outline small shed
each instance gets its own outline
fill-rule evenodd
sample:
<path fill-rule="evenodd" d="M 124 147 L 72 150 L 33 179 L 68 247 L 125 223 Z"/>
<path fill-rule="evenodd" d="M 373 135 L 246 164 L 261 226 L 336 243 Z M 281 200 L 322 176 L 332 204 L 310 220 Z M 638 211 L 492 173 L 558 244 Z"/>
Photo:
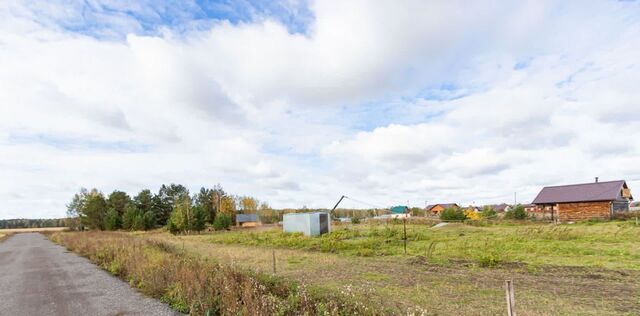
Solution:
<path fill-rule="evenodd" d="M 318 236 L 330 232 L 330 215 L 326 212 L 314 212 L 310 213 L 294 213 L 284 214 L 283 219 L 283 228 L 284 232 L 300 232 L 308 236 Z"/>
<path fill-rule="evenodd" d="M 255 227 L 260 225 L 261 224 L 259 220 L 258 215 L 254 213 L 255 214 L 236 214 L 236 226 L 241 227 Z"/>

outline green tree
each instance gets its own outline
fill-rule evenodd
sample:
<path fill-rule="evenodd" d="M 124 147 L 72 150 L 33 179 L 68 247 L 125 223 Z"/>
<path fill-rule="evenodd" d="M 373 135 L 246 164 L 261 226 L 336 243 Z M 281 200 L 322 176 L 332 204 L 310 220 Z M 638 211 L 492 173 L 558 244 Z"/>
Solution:
<path fill-rule="evenodd" d="M 107 210 L 106 201 L 103 194 L 96 189 L 93 189 L 87 193 L 86 198 L 83 203 L 79 213 L 79 217 L 82 224 L 92 229 L 104 230 L 104 221 L 106 214 Z"/>
<path fill-rule="evenodd" d="M 207 217 L 207 213 L 204 208 L 200 207 L 201 206 L 197 206 L 193 208 L 193 220 L 190 222 L 191 226 L 190 230 L 194 231 L 199 232 L 205 229 L 206 220 L 208 216 Z"/>
<path fill-rule="evenodd" d="M 157 222 L 161 225 L 165 225 L 171 215 L 174 206 L 176 202 L 180 197 L 185 196 L 189 196 L 189 191 L 183 185 L 173 184 L 167 185 L 162 185 L 157 195 L 157 206 L 156 216 Z"/>
<path fill-rule="evenodd" d="M 138 226 L 141 221 L 142 216 L 139 210 L 133 204 L 129 204 L 125 209 L 122 222 L 122 228 L 126 230 L 139 230 Z"/>
<path fill-rule="evenodd" d="M 114 209 L 117 213 L 120 218 L 122 218 L 126 207 L 131 203 L 131 199 L 129 195 L 125 192 L 116 190 L 111 193 L 107 198 L 106 202 L 109 209 Z"/>
<path fill-rule="evenodd" d="M 154 205 L 154 197 L 150 190 L 146 189 L 143 190 L 142 190 L 133 198 L 133 202 L 137 209 L 145 213 L 149 211 L 153 211 Z"/>
<path fill-rule="evenodd" d="M 222 212 L 219 212 L 214 220 L 213 225 L 213 226 L 215 230 L 220 230 L 229 228 L 232 224 L 232 220 L 230 216 Z"/>
<path fill-rule="evenodd" d="M 109 208 L 109 209 L 106 214 L 105 219 L 105 229 L 108 230 L 116 230 L 121 227 L 120 222 L 120 216 L 119 216 L 117 211 L 113 208 Z"/>
<path fill-rule="evenodd" d="M 81 228 L 80 216 L 83 212 L 84 205 L 88 196 L 88 192 L 86 188 L 81 188 L 79 192 L 74 195 L 71 202 L 67 206 L 67 218 L 65 221 L 65 226 L 70 228 L 72 230 L 77 230 Z M 5 228 L 10 228 L 9 226 Z"/>
<path fill-rule="evenodd" d="M 217 204 L 216 201 L 216 193 L 213 189 L 209 189 L 202 187 L 198 193 L 195 198 L 195 203 L 196 207 L 202 208 L 205 213 L 210 222 L 215 216 Z"/>
<path fill-rule="evenodd" d="M 176 201 L 172 212 L 168 222 L 169 223 L 168 228 L 174 227 L 177 232 L 187 232 L 191 230 L 191 226 L 194 219 L 193 214 L 191 199 L 188 195 L 181 195 Z"/>
<path fill-rule="evenodd" d="M 144 229 L 147 230 L 149 230 L 154 229 L 156 225 L 156 220 L 155 215 L 152 211 L 148 211 L 143 214 Z"/>

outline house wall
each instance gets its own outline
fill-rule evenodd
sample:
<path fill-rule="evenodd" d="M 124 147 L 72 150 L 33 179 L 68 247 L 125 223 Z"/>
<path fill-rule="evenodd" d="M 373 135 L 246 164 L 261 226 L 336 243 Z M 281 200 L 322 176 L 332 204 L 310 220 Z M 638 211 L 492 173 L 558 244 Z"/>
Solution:
<path fill-rule="evenodd" d="M 439 214 L 444 210 L 446 209 L 440 205 L 437 205 L 435 206 L 431 209 L 431 212 L 434 214 Z"/>
<path fill-rule="evenodd" d="M 562 203 L 558 204 L 558 217 L 560 221 L 577 221 L 593 219 L 609 219 L 611 207 L 608 201 L 602 202 L 591 202 L 569 203 Z"/>

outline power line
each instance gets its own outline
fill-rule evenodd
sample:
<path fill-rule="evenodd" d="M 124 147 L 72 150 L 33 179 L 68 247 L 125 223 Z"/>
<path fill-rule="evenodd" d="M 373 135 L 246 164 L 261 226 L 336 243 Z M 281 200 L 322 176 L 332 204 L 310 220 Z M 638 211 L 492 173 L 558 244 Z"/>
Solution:
<path fill-rule="evenodd" d="M 345 196 L 345 198 L 353 201 L 356 202 L 372 207 L 377 209 L 381 209 L 384 207 L 380 207 L 366 202 L 351 198 L 352 197 Z"/>

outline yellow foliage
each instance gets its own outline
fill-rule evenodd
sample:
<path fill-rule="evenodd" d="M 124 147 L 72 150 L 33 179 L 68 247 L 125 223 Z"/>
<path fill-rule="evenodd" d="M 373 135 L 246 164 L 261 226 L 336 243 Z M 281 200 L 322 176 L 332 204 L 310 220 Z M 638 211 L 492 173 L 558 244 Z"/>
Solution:
<path fill-rule="evenodd" d="M 467 219 L 474 220 L 480 220 L 481 218 L 481 216 L 479 212 L 475 212 L 475 211 L 471 209 L 468 209 L 464 211 L 464 213 L 467 218 Z"/>

